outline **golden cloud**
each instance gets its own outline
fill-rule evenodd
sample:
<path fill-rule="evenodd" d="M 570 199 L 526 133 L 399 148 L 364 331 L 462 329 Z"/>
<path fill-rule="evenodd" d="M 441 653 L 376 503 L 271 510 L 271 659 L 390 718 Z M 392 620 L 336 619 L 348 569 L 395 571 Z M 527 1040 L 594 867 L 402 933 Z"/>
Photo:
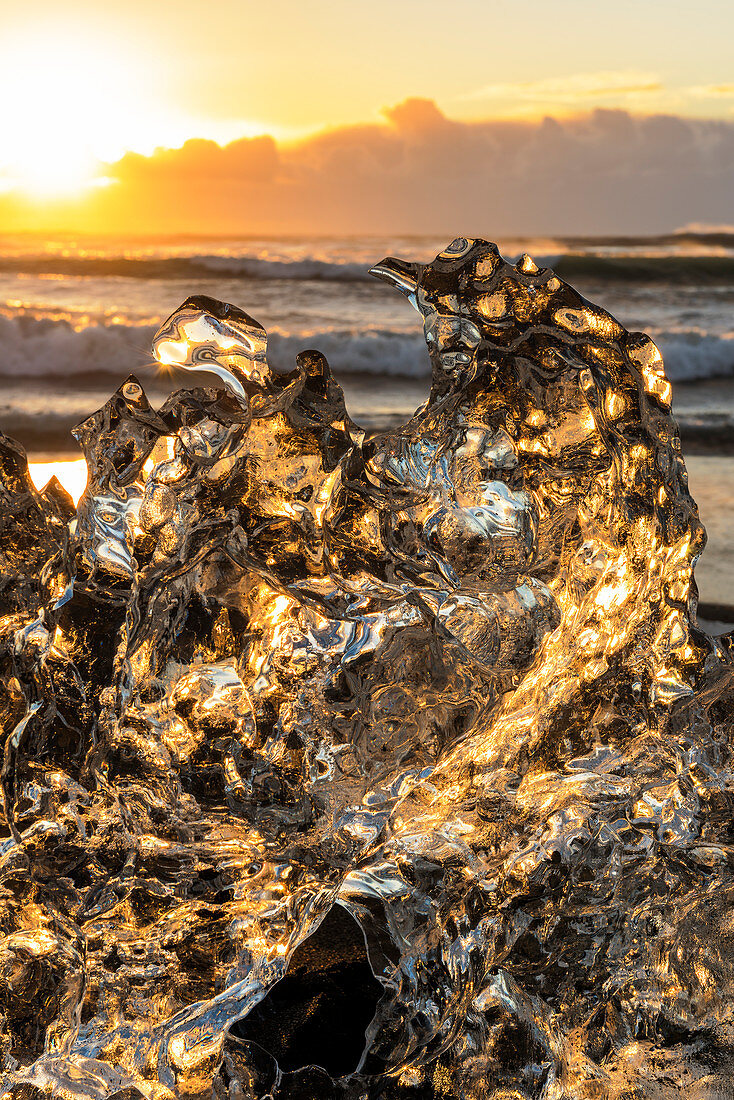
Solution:
<path fill-rule="evenodd" d="M 556 233 L 657 232 L 691 221 L 730 221 L 734 179 L 734 122 L 659 114 L 637 116 L 618 108 L 544 119 L 461 122 L 446 117 L 432 100 L 413 98 L 384 110 L 384 122 L 332 129 L 286 145 L 269 136 L 243 139 L 221 146 L 209 140 L 191 140 L 178 149 L 159 149 L 149 157 L 130 153 L 104 170 L 115 182 L 47 215 L 51 226 L 128 233 L 291 234 L 408 233 L 500 235 Z M 15 196 L 0 196 L 0 214 L 11 229 L 29 226 L 33 212 Z"/>

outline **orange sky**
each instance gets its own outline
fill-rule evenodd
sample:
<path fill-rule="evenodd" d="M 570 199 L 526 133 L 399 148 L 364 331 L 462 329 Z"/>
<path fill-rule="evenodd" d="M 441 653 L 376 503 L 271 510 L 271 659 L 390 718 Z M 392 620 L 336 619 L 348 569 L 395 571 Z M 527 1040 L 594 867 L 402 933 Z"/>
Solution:
<path fill-rule="evenodd" d="M 405 214 L 391 192 L 425 184 L 446 152 L 469 157 L 472 172 L 498 173 L 491 151 L 502 150 L 515 177 L 539 142 L 548 159 L 547 171 L 563 175 L 564 140 L 574 145 L 570 159 L 603 176 L 604 147 L 618 142 L 626 175 L 635 175 L 635 157 L 649 173 L 647 148 L 635 149 L 625 118 L 646 146 L 651 138 L 639 120 L 665 116 L 684 127 L 659 154 L 670 159 L 684 132 L 703 179 L 718 171 L 723 186 L 711 186 L 692 215 L 702 220 L 734 220 L 726 211 L 731 128 L 734 124 L 734 6 L 727 0 L 700 0 L 693 20 L 688 7 L 650 0 L 491 1 L 381 0 L 359 1 L 221 0 L 215 5 L 189 0 L 133 0 L 105 5 L 79 0 L 19 3 L 0 0 L 0 89 L 3 103 L 18 107 L 5 113 L 0 151 L 0 228 L 142 232 L 222 232 L 328 231 L 333 210 L 335 232 L 396 231 Z M 456 183 L 443 165 L 436 184 L 449 190 L 418 203 L 432 224 L 450 210 Z M 544 217 L 542 194 L 510 215 Z M 671 204 L 670 217 L 686 216 L 687 206 L 680 195 Z M 542 117 L 557 119 L 561 132 L 544 132 Z M 497 201 L 497 187 L 488 186 L 485 199 Z M 585 130 L 577 119 L 602 119 Z M 716 131 L 706 130 L 706 119 L 719 120 Z M 687 185 L 701 186 L 694 172 Z"/>

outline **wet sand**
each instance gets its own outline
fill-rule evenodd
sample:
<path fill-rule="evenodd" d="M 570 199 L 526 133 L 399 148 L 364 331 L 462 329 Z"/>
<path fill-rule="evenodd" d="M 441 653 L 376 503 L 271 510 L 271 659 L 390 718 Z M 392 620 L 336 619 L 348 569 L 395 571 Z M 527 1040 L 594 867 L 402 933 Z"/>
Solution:
<path fill-rule="evenodd" d="M 707 531 L 708 539 L 707 545 L 695 571 L 701 604 L 734 606 L 734 456 L 692 455 L 686 459 L 690 490 L 699 507 L 699 513 Z"/>

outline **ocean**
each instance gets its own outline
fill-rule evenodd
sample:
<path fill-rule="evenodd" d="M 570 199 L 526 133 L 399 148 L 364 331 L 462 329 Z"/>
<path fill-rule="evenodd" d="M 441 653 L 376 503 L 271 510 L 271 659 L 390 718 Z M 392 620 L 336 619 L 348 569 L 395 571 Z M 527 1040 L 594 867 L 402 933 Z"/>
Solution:
<path fill-rule="evenodd" d="M 269 332 L 269 357 L 276 368 L 289 370 L 298 351 L 313 346 L 324 352 L 346 391 L 352 415 L 376 427 L 397 421 L 423 400 L 427 388 L 428 362 L 418 317 L 400 294 L 367 274 L 370 266 L 387 255 L 428 261 L 448 242 L 427 238 L 281 239 L 190 239 L 134 241 L 22 237 L 0 237 L 0 426 L 37 454 L 76 450 L 68 428 L 98 407 L 130 372 L 136 373 L 153 400 L 165 398 L 174 383 L 159 373 L 149 354 L 154 329 L 190 294 L 201 293 L 236 303 L 258 319 Z M 498 240 L 502 252 L 513 259 L 526 251 L 615 315 L 627 328 L 647 331 L 661 348 L 686 429 L 702 436 L 711 429 L 723 447 L 734 437 L 734 230 L 719 233 L 679 232 L 665 237 L 584 239 L 557 238 Z"/>
<path fill-rule="evenodd" d="M 161 404 L 174 388 L 193 385 L 191 374 L 163 375 L 150 356 L 151 337 L 158 326 L 189 294 L 202 293 L 238 304 L 261 322 L 269 332 L 269 357 L 275 368 L 290 370 L 299 351 L 312 346 L 324 352 L 344 389 L 351 414 L 361 425 L 378 429 L 399 423 L 428 396 L 429 367 L 419 319 L 403 296 L 368 275 L 368 268 L 388 254 L 427 262 L 448 243 L 443 239 L 394 237 L 329 240 L 191 239 L 132 241 L 55 238 L 0 237 L 0 428 L 25 444 L 39 488 L 55 472 L 75 497 L 82 491 L 86 472 L 69 429 L 101 406 L 129 373 L 136 373 L 154 405 Z M 734 230 L 727 232 L 678 232 L 665 237 L 584 239 L 558 238 L 498 240 L 502 253 L 513 260 L 526 251 L 618 318 L 627 328 L 647 331 L 660 346 L 671 381 L 693 491 L 709 533 L 709 543 L 696 575 L 709 614 L 734 623 L 734 563 L 730 550 L 734 537 Z"/>

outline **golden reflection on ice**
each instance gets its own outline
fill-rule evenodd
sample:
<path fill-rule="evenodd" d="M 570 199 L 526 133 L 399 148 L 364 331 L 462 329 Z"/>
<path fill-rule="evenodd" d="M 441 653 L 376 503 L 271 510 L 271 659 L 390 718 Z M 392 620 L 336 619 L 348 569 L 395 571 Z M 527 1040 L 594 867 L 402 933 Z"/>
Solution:
<path fill-rule="evenodd" d="M 350 420 L 341 390 L 321 353 L 304 350 L 288 376 L 267 367 L 265 330 L 236 306 L 190 297 L 156 334 L 158 362 L 219 374 L 224 390 L 194 385 L 153 410 L 138 379 L 125 379 L 106 405 L 75 430 L 87 463 L 32 463 L 30 480 L 19 446 L 0 439 L 6 524 L 1 526 L 0 705 L 6 728 L 0 792 L 8 829 L 0 842 L 0 1017 L 6 1054 L 2 1095 L 280 1100 L 297 1097 L 505 1100 L 609 1100 L 728 1096 L 734 1075 L 732 907 L 732 639 L 711 639 L 697 628 L 693 567 L 706 539 L 687 482 L 660 356 L 649 339 L 622 326 L 526 255 L 510 265 L 489 242 L 458 237 L 428 265 L 387 257 L 372 272 L 406 296 L 421 316 L 433 373 L 429 400 L 400 428 L 369 435 Z M 75 510 L 49 474 L 74 491 Z"/>

